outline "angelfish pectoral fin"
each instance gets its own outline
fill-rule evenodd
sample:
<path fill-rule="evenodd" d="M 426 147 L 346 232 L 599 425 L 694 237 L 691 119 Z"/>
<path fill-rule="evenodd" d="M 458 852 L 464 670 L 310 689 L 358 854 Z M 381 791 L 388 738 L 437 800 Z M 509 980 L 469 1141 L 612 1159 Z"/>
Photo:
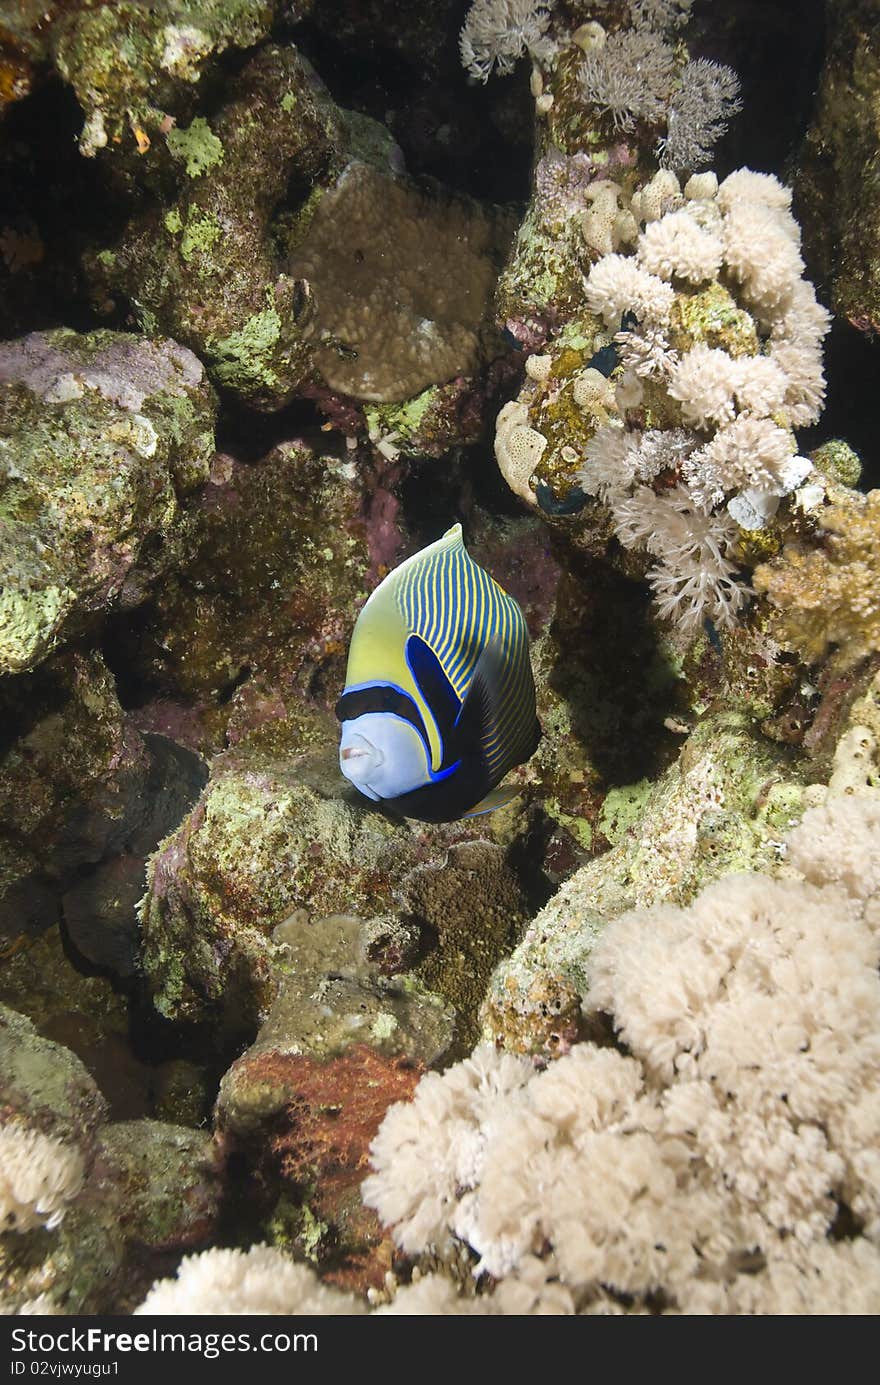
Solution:
<path fill-rule="evenodd" d="M 469 811 L 461 816 L 466 819 L 490 813 L 512 801 L 517 795 L 519 791 L 516 787 L 501 787 L 493 790 L 474 807 Z"/>

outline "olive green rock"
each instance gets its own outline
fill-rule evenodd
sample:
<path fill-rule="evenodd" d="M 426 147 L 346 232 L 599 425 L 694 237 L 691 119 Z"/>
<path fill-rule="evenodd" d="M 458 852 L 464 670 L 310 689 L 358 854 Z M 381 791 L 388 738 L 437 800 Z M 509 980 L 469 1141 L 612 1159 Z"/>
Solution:
<path fill-rule="evenodd" d="M 876 174 L 880 152 L 880 2 L 876 0 L 829 0 L 826 6 L 827 20 L 826 55 L 811 125 L 801 153 L 796 181 L 797 210 L 804 229 L 805 250 L 815 278 L 831 285 L 831 307 L 866 333 L 880 331 L 880 180 Z"/>
<path fill-rule="evenodd" d="M 81 335 L 66 328 L 0 343 L 0 675 L 32 669 L 60 642 L 92 626 L 98 613 L 139 605 L 155 576 L 181 560 L 187 544 L 186 497 L 206 479 L 214 445 L 214 396 L 196 356 L 173 341 L 102 331 Z"/>

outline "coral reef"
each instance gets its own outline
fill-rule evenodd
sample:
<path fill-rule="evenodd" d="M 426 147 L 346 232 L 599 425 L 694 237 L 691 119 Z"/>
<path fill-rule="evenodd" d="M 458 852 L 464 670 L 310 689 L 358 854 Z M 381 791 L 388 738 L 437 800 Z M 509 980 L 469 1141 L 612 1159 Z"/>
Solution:
<path fill-rule="evenodd" d="M 609 1298 L 618 1311 L 643 1311 L 652 1297 L 672 1312 L 872 1312 L 880 1301 L 880 1264 L 875 1243 L 878 1209 L 876 1067 L 873 1039 L 879 1001 L 875 927 L 878 809 L 876 794 L 811 810 L 791 838 L 788 866 L 808 879 L 738 876 L 712 884 L 685 910 L 666 905 L 625 914 L 605 930 L 591 957 L 583 1004 L 589 1016 L 609 1015 L 625 1052 L 582 1043 L 544 1072 L 487 1046 L 442 1076 L 423 1077 L 412 1103 L 392 1108 L 371 1150 L 375 1171 L 363 1191 L 410 1254 L 431 1248 L 442 1255 L 453 1237 L 478 1255 L 473 1273 L 498 1279 L 533 1277 L 535 1253 L 559 1312 L 601 1311 Z M 851 839 L 850 863 L 842 869 L 827 847 L 828 835 Z M 843 1241 L 833 1234 L 842 1214 L 851 1216 L 859 1230 Z"/>
<path fill-rule="evenodd" d="M 576 514 L 589 494 L 610 508 L 612 533 L 625 550 L 646 552 L 655 560 L 646 572 L 661 616 L 689 636 L 708 618 L 721 628 L 735 626 L 749 594 L 738 569 L 747 562 L 740 535 L 764 529 L 812 471 L 810 460 L 798 456 L 792 428 L 816 421 L 824 394 L 820 345 L 829 319 L 801 274 L 797 227 L 787 209 L 791 194 L 770 176 L 739 170 L 719 184 L 713 175 L 694 176 L 682 190 L 674 174 L 662 171 L 629 198 L 635 254 L 624 254 L 597 238 L 600 195 L 593 195 L 587 230 L 603 253 L 586 276 L 582 304 L 594 317 L 577 319 L 527 363 L 527 382 L 518 400 L 503 406 L 496 423 L 496 454 L 503 475 L 517 495 L 551 514 Z M 609 215 L 620 221 L 623 188 L 609 184 Z M 589 508 L 582 528 L 596 524 Z"/>
<path fill-rule="evenodd" d="M 873 359 L 876 312 L 876 0 L 804 3 L 694 5 L 691 0 L 289 0 L 24 2 L 0 19 L 0 289 L 0 574 L 0 1314 L 531 1315 L 869 1313 L 880 1307 L 877 1081 L 880 692 Z M 529 632 L 541 741 L 494 813 L 430 826 L 372 806 L 339 774 L 337 704 L 356 616 L 388 571 L 459 522 L 474 556 L 520 604 Z"/>
<path fill-rule="evenodd" d="M 214 397 L 198 358 L 174 342 L 103 332 L 81 335 L 64 329 L 0 345 L 2 503 L 4 518 L 0 612 L 0 672 L 18 672 L 32 668 L 62 640 L 82 630 L 93 615 L 113 605 L 135 606 L 158 574 L 184 558 L 186 547 L 185 496 L 206 479 L 213 448 Z"/>
<path fill-rule="evenodd" d="M 162 735 L 141 735 L 120 705 L 112 674 L 98 652 L 70 652 L 50 658 L 36 671 L 6 681 L 0 690 L 4 724 L 4 750 L 0 771 L 0 797 L 3 825 L 0 835 L 0 949 L 26 952 L 40 934 L 63 918 L 68 940 L 82 957 L 126 981 L 137 975 L 139 941 L 134 907 L 144 890 L 146 857 L 179 822 L 205 782 L 206 772 L 201 759 Z M 16 1003 L 27 1009 L 29 1002 L 24 996 Z"/>

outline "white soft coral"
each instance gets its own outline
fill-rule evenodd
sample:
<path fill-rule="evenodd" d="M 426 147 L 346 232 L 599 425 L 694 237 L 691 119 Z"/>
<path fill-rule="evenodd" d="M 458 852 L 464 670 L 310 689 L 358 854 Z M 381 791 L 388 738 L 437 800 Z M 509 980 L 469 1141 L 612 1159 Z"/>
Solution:
<path fill-rule="evenodd" d="M 685 909 L 666 904 L 630 912 L 605 924 L 587 965 L 584 1011 L 589 1022 L 612 1021 L 620 1048 L 581 1043 L 542 1072 L 523 1064 L 513 1085 L 502 1078 L 505 1058 L 488 1047 L 478 1050 L 480 1067 L 497 1073 L 491 1106 L 456 1068 L 422 1080 L 401 1150 L 397 1109 L 389 1113 L 372 1153 L 377 1172 L 367 1196 L 400 1241 L 413 1225 L 412 1210 L 402 1226 L 393 1215 L 418 1166 L 434 1167 L 442 1150 L 443 1183 L 455 1189 L 438 1225 L 432 1212 L 420 1248 L 432 1251 L 446 1234 L 462 1239 L 481 1257 L 477 1270 L 501 1280 L 478 1300 L 484 1312 L 605 1312 L 609 1288 L 632 1299 L 631 1311 L 648 1311 L 659 1295 L 667 1311 L 690 1313 L 880 1312 L 880 1046 L 880 938 L 877 921 L 880 807 L 874 798 L 842 799 L 807 813 L 792 842 L 790 866 L 810 873 L 810 880 L 747 875 L 721 878 Z M 478 1176 L 456 1183 L 458 1159 L 437 1119 L 437 1102 L 419 1103 L 424 1086 L 445 1088 L 469 1141 L 476 1125 L 482 1136 Z M 420 1300 L 443 1312 L 474 1311 L 436 1280 Z M 846 1242 L 834 1235 L 841 1205 L 853 1214 L 856 1228 Z M 412 1195 L 434 1199 L 420 1172 Z"/>
<path fill-rule="evenodd" d="M 527 52 L 537 58 L 546 57 L 553 48 L 547 37 L 552 0 L 474 0 L 460 34 L 459 45 L 462 64 L 472 76 L 486 83 L 494 68 L 501 75 L 509 74 L 519 59 Z"/>

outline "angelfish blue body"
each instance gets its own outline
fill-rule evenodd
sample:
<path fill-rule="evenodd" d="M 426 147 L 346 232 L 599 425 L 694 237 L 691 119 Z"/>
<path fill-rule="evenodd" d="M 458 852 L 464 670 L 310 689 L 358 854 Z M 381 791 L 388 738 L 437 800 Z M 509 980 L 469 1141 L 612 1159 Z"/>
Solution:
<path fill-rule="evenodd" d="M 513 795 L 496 789 L 510 768 L 529 759 L 540 739 L 526 625 L 518 604 L 466 553 L 459 524 L 390 573 L 372 594 L 356 622 L 350 647 L 345 688 L 335 710 L 341 724 L 340 770 L 364 795 L 405 815 L 427 821 L 449 821 L 492 809 Z"/>

